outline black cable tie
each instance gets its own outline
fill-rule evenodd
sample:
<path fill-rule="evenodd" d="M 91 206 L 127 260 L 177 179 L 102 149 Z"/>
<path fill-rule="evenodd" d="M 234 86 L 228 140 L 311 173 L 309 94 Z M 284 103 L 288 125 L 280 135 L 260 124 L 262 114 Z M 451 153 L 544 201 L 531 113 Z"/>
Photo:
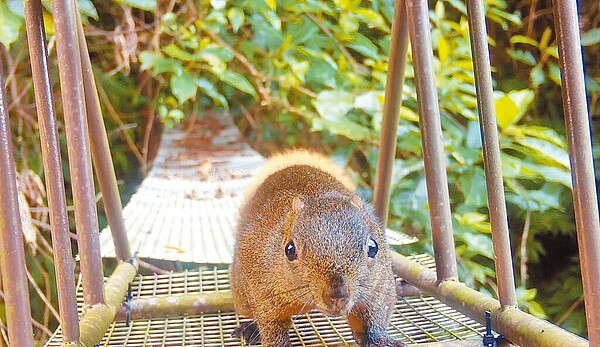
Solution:
<path fill-rule="evenodd" d="M 126 297 L 125 306 L 126 310 L 125 315 L 125 324 L 128 328 L 129 327 L 131 319 L 131 304 L 133 296 L 132 294 L 132 290 L 131 283 L 128 285 L 128 289 Z"/>
<path fill-rule="evenodd" d="M 486 331 L 484 335 L 483 336 L 483 346 L 486 347 L 495 347 L 497 346 L 497 342 L 495 337 L 492 331 L 491 323 L 491 319 L 492 317 L 491 313 L 488 309 L 485 313 L 486 327 Z"/>

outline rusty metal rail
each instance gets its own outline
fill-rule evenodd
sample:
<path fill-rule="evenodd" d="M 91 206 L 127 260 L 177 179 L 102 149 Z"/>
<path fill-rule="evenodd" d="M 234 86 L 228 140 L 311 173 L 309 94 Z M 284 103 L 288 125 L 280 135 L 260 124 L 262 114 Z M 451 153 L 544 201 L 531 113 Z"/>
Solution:
<path fill-rule="evenodd" d="M 389 207 L 392 172 L 397 143 L 397 133 L 399 114 L 402 102 L 402 94 L 404 79 L 405 65 L 408 47 L 408 31 L 405 4 L 405 0 L 396 0 L 392 27 L 393 31 L 390 49 L 390 55 L 383 110 L 383 117 L 381 129 L 381 138 L 378 161 L 376 181 L 374 189 L 374 207 L 376 215 L 380 218 L 384 226 L 387 225 Z"/>
<path fill-rule="evenodd" d="M 56 36 L 56 43 L 66 136 L 67 140 L 71 184 L 75 209 L 75 220 L 81 259 L 83 286 L 87 305 L 92 306 L 104 303 L 103 290 L 103 273 L 100 249 L 98 224 L 90 149 L 88 134 L 87 114 L 85 106 L 85 98 L 83 87 L 82 66 L 79 51 L 78 37 L 75 0 L 54 0 L 53 5 Z"/>
<path fill-rule="evenodd" d="M 22 228 L 19 206 L 15 164 L 14 160 L 10 122 L 8 115 L 5 87 L 4 70 L 0 59 L 0 271 L 2 275 L 2 283 L 5 296 L 5 301 L 10 304 L 5 305 L 9 339 L 15 346 L 33 346 L 33 334 L 32 330 L 28 284 L 26 273 Z M 4 46 L 0 43 L 0 55 L 3 55 Z"/>
<path fill-rule="evenodd" d="M 484 165 L 488 196 L 489 207 L 499 299 L 502 306 L 517 306 L 512 259 L 511 252 L 508 223 L 502 175 L 496 116 L 495 115 L 490 62 L 487 41 L 487 32 L 485 22 L 484 6 L 482 0 L 467 0 L 467 7 L 476 86 L 483 150 Z"/>
<path fill-rule="evenodd" d="M 457 279 L 457 269 L 452 226 L 443 139 L 437 92 L 435 81 L 428 9 L 426 0 L 406 0 L 406 6 L 415 74 L 415 81 L 418 105 L 419 121 L 421 132 L 426 181 L 432 231 L 432 237 L 438 281 L 451 280 Z"/>
<path fill-rule="evenodd" d="M 48 67 L 48 53 L 45 41 L 46 37 L 43 22 L 42 4 L 40 0 L 31 0 L 24 3 L 27 37 L 30 50 L 30 57 L 40 132 L 42 155 L 47 192 L 55 265 L 60 317 L 65 343 L 73 343 L 79 341 L 79 320 L 76 306 L 74 264 L 71 248 L 63 172 L 60 145 L 58 135 L 58 127 L 53 105 L 52 90 Z"/>
<path fill-rule="evenodd" d="M 577 10 L 577 4 L 575 0 L 554 0 L 555 20 L 558 36 L 559 58 L 562 80 L 562 87 L 563 103 L 571 163 L 575 215 L 580 258 L 588 332 L 591 346 L 600 346 L 600 227 L 597 192 L 592 151 L 590 125 L 585 86 L 584 73 Z"/>

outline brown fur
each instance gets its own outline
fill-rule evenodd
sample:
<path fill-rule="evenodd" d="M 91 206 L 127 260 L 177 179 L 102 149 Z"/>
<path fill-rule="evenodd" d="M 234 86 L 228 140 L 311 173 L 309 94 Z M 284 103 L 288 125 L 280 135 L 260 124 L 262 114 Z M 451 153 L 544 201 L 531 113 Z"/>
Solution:
<path fill-rule="evenodd" d="M 247 190 L 240 212 L 233 262 L 230 271 L 231 283 L 235 308 L 238 313 L 255 320 L 263 346 L 291 346 L 288 333 L 292 315 L 305 312 L 315 307 L 328 314 L 343 314 L 347 316 L 355 338 L 361 346 L 405 346 L 402 342 L 392 340 L 387 335 L 386 330 L 395 300 L 394 282 L 383 229 L 368 206 L 355 195 L 351 181 L 339 167 L 323 156 L 305 151 L 292 151 L 268 160 L 254 182 Z M 284 249 L 291 240 L 295 245 L 297 260 L 289 261 Z M 380 248 L 372 259 L 367 254 L 369 237 L 375 240 Z M 238 331 L 239 335 L 257 337 L 254 333 Z M 250 326 L 245 324 L 242 331 Z"/>

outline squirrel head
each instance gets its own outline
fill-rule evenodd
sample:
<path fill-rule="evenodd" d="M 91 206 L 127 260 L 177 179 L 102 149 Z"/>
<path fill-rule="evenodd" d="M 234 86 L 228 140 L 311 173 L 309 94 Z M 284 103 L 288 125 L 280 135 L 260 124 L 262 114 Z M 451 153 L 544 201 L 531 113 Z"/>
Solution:
<path fill-rule="evenodd" d="M 374 282 L 385 267 L 387 256 L 383 229 L 368 206 L 355 194 L 350 195 L 337 192 L 328 192 L 316 198 L 306 199 L 295 196 L 285 219 L 283 241 L 280 254 L 283 258 L 284 272 L 287 278 L 296 287 L 306 288 L 307 300 L 328 315 L 345 315 L 364 295 L 366 291 L 373 290 Z"/>

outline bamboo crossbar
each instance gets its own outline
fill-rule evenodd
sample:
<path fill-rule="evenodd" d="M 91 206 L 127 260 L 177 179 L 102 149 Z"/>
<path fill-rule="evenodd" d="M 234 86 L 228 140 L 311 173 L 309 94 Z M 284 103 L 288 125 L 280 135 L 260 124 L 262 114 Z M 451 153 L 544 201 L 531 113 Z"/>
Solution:
<path fill-rule="evenodd" d="M 80 321 L 80 343 L 82 347 L 92 347 L 99 343 L 114 320 L 118 310 L 125 298 L 130 284 L 137 273 L 137 263 L 121 262 L 117 267 L 104 286 L 105 303 L 93 306 L 84 314 Z"/>
<path fill-rule="evenodd" d="M 489 310 L 492 314 L 492 327 L 510 341 L 524 347 L 588 347 L 587 341 L 557 326 L 523 312 L 515 307 L 501 307 L 500 302 L 460 283 L 455 281 L 445 281 L 438 283 L 435 273 L 427 268 L 398 253 L 391 252 L 393 269 L 395 274 L 413 284 L 425 292 L 484 325 L 485 323 L 485 311 Z"/>

